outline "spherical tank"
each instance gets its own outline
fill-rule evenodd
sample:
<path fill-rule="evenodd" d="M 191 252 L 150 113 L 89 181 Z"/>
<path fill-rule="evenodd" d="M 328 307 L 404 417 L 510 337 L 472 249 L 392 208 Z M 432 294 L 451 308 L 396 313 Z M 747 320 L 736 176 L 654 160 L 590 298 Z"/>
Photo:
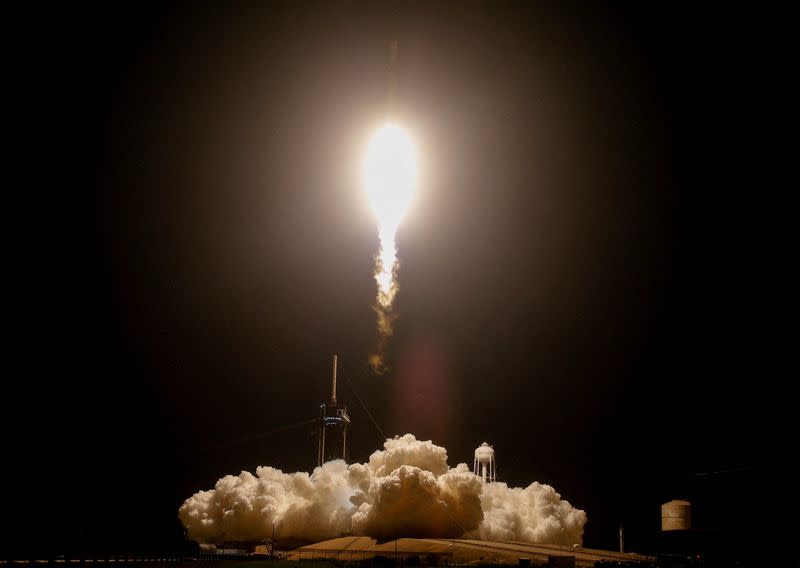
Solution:
<path fill-rule="evenodd" d="M 665 503 L 661 506 L 662 518 L 662 531 L 670 531 L 687 530 L 691 528 L 691 507 L 690 502 L 683 500 L 674 500 Z"/>
<path fill-rule="evenodd" d="M 488 443 L 484 442 L 475 451 L 475 459 L 478 463 L 483 464 L 488 464 L 491 462 L 494 455 L 494 450 Z"/>

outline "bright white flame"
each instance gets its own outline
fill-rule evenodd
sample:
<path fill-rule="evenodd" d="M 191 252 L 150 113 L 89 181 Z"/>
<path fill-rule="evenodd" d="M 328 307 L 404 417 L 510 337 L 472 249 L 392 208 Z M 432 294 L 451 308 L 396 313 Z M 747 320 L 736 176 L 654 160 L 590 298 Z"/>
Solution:
<path fill-rule="evenodd" d="M 378 218 L 381 229 L 394 234 L 415 193 L 417 177 L 416 154 L 412 141 L 403 129 L 391 123 L 387 123 L 380 128 L 372 138 L 367 148 L 364 164 L 364 185 L 372 208 Z"/>
<path fill-rule="evenodd" d="M 415 194 L 417 183 L 417 170 L 416 155 L 413 143 L 405 131 L 392 123 L 386 123 L 374 134 L 367 147 L 364 163 L 364 187 L 371 206 L 378 220 L 381 249 L 375 277 L 379 287 L 378 301 L 383 308 L 390 308 L 396 291 L 396 286 L 393 277 L 396 261 L 395 233 Z"/>

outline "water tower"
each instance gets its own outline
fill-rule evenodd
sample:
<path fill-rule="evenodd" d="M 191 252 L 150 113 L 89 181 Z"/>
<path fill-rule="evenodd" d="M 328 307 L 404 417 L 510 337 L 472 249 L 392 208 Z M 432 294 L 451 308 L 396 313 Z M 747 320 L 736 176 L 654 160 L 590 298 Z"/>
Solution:
<path fill-rule="evenodd" d="M 673 500 L 666 503 L 662 504 L 661 508 L 662 516 L 662 532 L 673 531 L 685 531 L 691 529 L 691 503 L 685 500 Z"/>
<path fill-rule="evenodd" d="M 493 447 L 485 442 L 475 450 L 474 459 L 474 474 L 481 476 L 484 482 L 488 481 L 492 482 L 496 482 L 496 466 L 495 453 Z"/>

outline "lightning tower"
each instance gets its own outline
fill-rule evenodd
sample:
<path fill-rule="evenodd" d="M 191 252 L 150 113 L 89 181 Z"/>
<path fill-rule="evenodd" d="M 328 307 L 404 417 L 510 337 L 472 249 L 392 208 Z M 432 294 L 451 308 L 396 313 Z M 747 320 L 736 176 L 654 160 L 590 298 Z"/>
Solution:
<path fill-rule="evenodd" d="M 323 463 L 337 459 L 346 459 L 346 439 L 347 427 L 350 422 L 346 406 L 338 403 L 336 395 L 337 365 L 338 358 L 335 354 L 333 358 L 331 399 L 329 403 L 323 403 L 320 407 L 320 416 L 318 426 L 318 442 L 317 465 L 321 467 Z"/>

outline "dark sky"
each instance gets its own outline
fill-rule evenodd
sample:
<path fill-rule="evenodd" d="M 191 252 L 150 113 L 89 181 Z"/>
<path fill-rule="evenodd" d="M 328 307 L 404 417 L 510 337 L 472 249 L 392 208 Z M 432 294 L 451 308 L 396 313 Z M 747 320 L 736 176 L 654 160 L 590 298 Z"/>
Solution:
<path fill-rule="evenodd" d="M 500 478 L 515 485 L 546 481 L 589 515 L 585 544 L 614 548 L 618 523 L 627 523 L 634 543 L 658 527 L 660 502 L 689 495 L 709 525 L 754 523 L 749 513 L 731 522 L 724 503 L 771 475 L 774 445 L 787 442 L 778 387 L 789 379 L 778 370 L 779 267 L 791 259 L 778 252 L 774 170 L 781 116 L 767 39 L 773 23 L 769 14 L 599 3 L 310 3 L 288 2 L 58 8 L 13 15 L 13 105 L 6 106 L 18 182 L 6 188 L 7 349 L 3 475 L 9 496 L 5 551 L 87 546 L 129 547 L 180 540 L 177 508 L 184 499 L 224 475 L 266 464 L 292 471 L 314 466 L 314 442 L 307 428 L 290 427 L 313 416 L 328 391 L 330 354 L 340 354 L 340 397 L 352 407 L 352 459 L 365 460 L 381 439 L 351 392 L 350 381 L 388 435 L 410 432 L 447 447 L 451 463 L 472 462 L 472 451 L 484 439 L 495 445 Z M 372 376 L 365 362 L 375 342 L 372 268 L 378 234 L 359 185 L 358 166 L 369 131 L 387 114 L 387 45 L 396 38 L 401 48 L 390 110 L 417 141 L 422 170 L 419 197 L 399 231 L 399 319 L 389 349 L 391 372 Z M 737 469 L 701 482 L 695 473 Z"/>

